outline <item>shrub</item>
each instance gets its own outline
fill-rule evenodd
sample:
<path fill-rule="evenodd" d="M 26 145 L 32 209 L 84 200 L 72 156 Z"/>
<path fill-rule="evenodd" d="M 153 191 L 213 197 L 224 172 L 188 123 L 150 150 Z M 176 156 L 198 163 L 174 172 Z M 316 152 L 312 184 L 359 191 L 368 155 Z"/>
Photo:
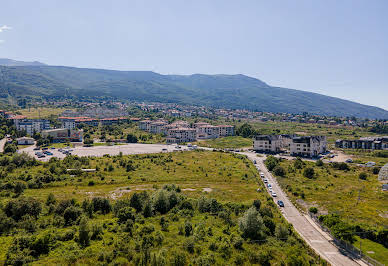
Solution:
<path fill-rule="evenodd" d="M 256 208 L 252 206 L 252 207 L 245 212 L 243 216 L 239 220 L 239 227 L 243 238 L 249 238 L 253 240 L 260 240 L 265 238 L 264 231 L 265 227 L 263 223 L 263 221 L 259 213 L 256 209 Z"/>
<path fill-rule="evenodd" d="M 279 159 L 278 159 L 275 157 L 271 155 L 270 156 L 269 155 L 265 161 L 265 164 L 269 171 L 272 171 L 279 163 Z"/>
<path fill-rule="evenodd" d="M 97 197 L 92 199 L 93 211 L 95 212 L 100 211 L 104 214 L 105 214 L 109 213 L 112 209 L 112 207 L 108 199 L 100 197 Z"/>
<path fill-rule="evenodd" d="M 162 214 L 164 214 L 168 212 L 169 208 L 169 202 L 167 196 L 167 194 L 165 190 L 160 190 L 154 195 L 153 204 L 154 210 Z"/>
<path fill-rule="evenodd" d="M 285 172 L 284 168 L 278 165 L 273 169 L 274 174 L 277 176 L 282 176 L 282 178 L 285 174 Z"/>
<path fill-rule="evenodd" d="M 375 175 L 379 174 L 380 170 L 380 167 L 374 167 L 372 170 L 373 174 L 375 174 Z"/>
<path fill-rule="evenodd" d="M 75 222 L 80 217 L 82 213 L 82 209 L 79 208 L 74 206 L 70 206 L 65 210 L 63 215 L 65 222 L 66 225 L 69 225 Z"/>
<path fill-rule="evenodd" d="M 364 180 L 368 179 L 367 178 L 367 173 L 363 172 L 362 171 L 359 175 L 359 179 Z"/>
<path fill-rule="evenodd" d="M 261 206 L 261 201 L 259 199 L 255 199 L 253 203 L 253 206 L 257 209 L 255 210 L 259 211 Z"/>
<path fill-rule="evenodd" d="M 317 160 L 315 164 L 316 164 L 316 166 L 320 167 L 324 165 L 322 160 L 318 159 L 320 160 Z"/>
<path fill-rule="evenodd" d="M 82 217 L 80 221 L 79 229 L 79 233 L 78 240 L 81 246 L 84 247 L 88 246 L 90 242 L 90 238 L 89 233 L 90 232 L 87 218 L 86 217 Z"/>
<path fill-rule="evenodd" d="M 46 201 L 46 206 L 55 205 L 56 203 L 56 199 L 53 193 L 50 193 L 47 198 Z"/>
<path fill-rule="evenodd" d="M 185 266 L 186 264 L 186 255 L 181 251 L 177 250 L 173 250 L 171 254 L 172 255 L 171 260 L 171 262 L 170 262 L 172 266 Z"/>
<path fill-rule="evenodd" d="M 317 214 L 318 213 L 318 209 L 315 207 L 310 207 L 309 209 L 309 213 L 310 212 L 314 214 Z"/>
<path fill-rule="evenodd" d="M 7 216 L 12 218 L 16 221 L 18 221 L 25 215 L 29 215 L 36 218 L 38 217 L 42 210 L 41 203 L 35 199 L 33 198 L 23 198 L 25 197 L 14 200 L 12 200 L 8 201 L 4 208 L 4 211 Z"/>
<path fill-rule="evenodd" d="M 313 168 L 312 167 L 308 167 L 304 169 L 303 173 L 304 177 L 311 179 L 314 178 L 315 172 Z"/>
<path fill-rule="evenodd" d="M 136 210 L 136 212 L 141 212 L 143 208 L 142 200 L 141 199 L 139 194 L 135 192 L 134 195 L 133 193 L 130 199 L 130 206 Z"/>
<path fill-rule="evenodd" d="M 289 233 L 288 228 L 285 226 L 281 224 L 277 224 L 276 227 L 275 232 L 275 236 L 279 239 L 284 241 L 287 240 Z"/>
<path fill-rule="evenodd" d="M 298 157 L 297 159 L 296 157 L 296 159 L 293 164 L 294 164 L 294 168 L 297 169 L 302 169 L 305 165 L 305 164 L 302 160 L 302 159 Z"/>
<path fill-rule="evenodd" d="M 120 223 L 123 223 L 127 221 L 127 220 L 131 220 L 133 221 L 135 220 L 135 216 L 136 212 L 133 208 L 129 207 L 124 207 L 119 210 L 117 215 L 119 224 Z"/>

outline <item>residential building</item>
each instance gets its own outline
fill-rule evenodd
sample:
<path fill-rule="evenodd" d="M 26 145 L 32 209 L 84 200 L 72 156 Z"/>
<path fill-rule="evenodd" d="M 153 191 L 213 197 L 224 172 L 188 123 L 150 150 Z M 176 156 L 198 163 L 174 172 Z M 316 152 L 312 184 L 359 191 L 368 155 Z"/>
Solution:
<path fill-rule="evenodd" d="M 200 139 L 209 139 L 218 138 L 219 136 L 219 132 L 220 130 L 218 126 L 216 126 L 208 124 L 209 125 L 205 125 L 197 127 L 196 130 L 197 138 Z"/>
<path fill-rule="evenodd" d="M 66 141 L 75 142 L 82 142 L 83 138 L 83 130 L 61 128 L 56 129 L 46 130 L 42 131 L 42 136 L 46 138 L 51 138 L 53 142 L 68 142 Z"/>
<path fill-rule="evenodd" d="M 153 122 L 150 120 L 143 120 L 139 122 L 139 126 L 140 130 L 149 131 L 150 129 L 150 124 Z"/>
<path fill-rule="evenodd" d="M 49 120 L 39 119 L 28 119 L 27 120 L 25 116 L 17 115 L 10 118 L 8 119 L 12 119 L 14 123 L 17 130 L 20 131 L 24 131 L 31 136 L 35 133 L 39 133 L 43 130 L 50 129 L 50 122 Z"/>
<path fill-rule="evenodd" d="M 167 143 L 177 143 L 192 142 L 196 140 L 196 129 L 190 128 L 176 128 L 168 130 L 167 138 L 166 139 Z"/>
<path fill-rule="evenodd" d="M 128 122 L 128 118 L 126 117 L 115 117 L 113 118 L 104 118 L 100 120 L 102 125 L 112 125 L 121 123 Z"/>
<path fill-rule="evenodd" d="M 262 152 L 275 153 L 279 152 L 281 148 L 281 141 L 280 136 L 274 135 L 258 135 L 254 137 L 253 142 L 253 149 L 258 152 Z"/>
<path fill-rule="evenodd" d="M 193 124 L 193 128 L 195 129 L 202 126 L 211 125 L 209 123 L 203 122 L 198 122 Z"/>
<path fill-rule="evenodd" d="M 164 133 L 164 128 L 167 124 L 167 122 L 163 121 L 154 121 L 156 122 L 152 122 L 149 126 L 149 130 L 147 130 L 151 133 L 158 134 Z"/>
<path fill-rule="evenodd" d="M 81 121 L 88 119 L 91 119 L 88 117 L 73 117 L 61 116 L 63 117 L 59 117 L 58 120 L 61 121 L 62 125 L 62 128 L 71 129 L 73 129 L 77 127 L 77 125 L 81 123 Z"/>
<path fill-rule="evenodd" d="M 17 138 L 16 140 L 18 145 L 33 145 L 34 143 L 34 139 L 29 137 L 20 137 L 22 138 Z"/>
<path fill-rule="evenodd" d="M 303 136 L 299 137 L 294 137 L 290 145 L 290 154 L 294 156 L 311 157 L 316 157 L 320 154 L 325 153 L 327 148 L 327 141 L 325 136 Z"/>
<path fill-rule="evenodd" d="M 341 139 L 336 141 L 335 145 L 337 148 L 358 149 L 382 150 L 388 150 L 388 136 L 383 136 L 385 137 L 371 137 L 361 138 L 357 140 L 343 140 Z"/>
<path fill-rule="evenodd" d="M 235 135 L 234 126 L 230 125 L 219 125 L 217 126 L 219 130 L 219 136 L 224 137 L 229 136 L 233 136 Z"/>

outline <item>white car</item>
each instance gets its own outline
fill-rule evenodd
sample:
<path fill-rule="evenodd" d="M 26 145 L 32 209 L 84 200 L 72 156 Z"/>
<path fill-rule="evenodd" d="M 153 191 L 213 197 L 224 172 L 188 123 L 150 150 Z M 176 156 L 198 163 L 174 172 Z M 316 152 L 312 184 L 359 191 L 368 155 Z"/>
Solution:
<path fill-rule="evenodd" d="M 368 167 L 372 167 L 376 165 L 376 163 L 371 161 L 369 163 L 368 161 L 365 165 Z"/>
<path fill-rule="evenodd" d="M 272 197 L 277 197 L 277 196 L 276 192 L 272 192 L 271 196 L 272 194 Z"/>
<path fill-rule="evenodd" d="M 264 183 L 268 183 L 268 179 L 265 178 L 264 181 Z"/>

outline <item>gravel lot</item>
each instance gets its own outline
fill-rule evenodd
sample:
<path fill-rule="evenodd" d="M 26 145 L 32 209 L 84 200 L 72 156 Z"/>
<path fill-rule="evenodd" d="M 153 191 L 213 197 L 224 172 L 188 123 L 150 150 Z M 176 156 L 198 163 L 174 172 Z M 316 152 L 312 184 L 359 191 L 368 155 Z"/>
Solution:
<path fill-rule="evenodd" d="M 72 155 L 85 156 L 102 156 L 107 154 L 112 155 L 118 155 L 121 151 L 123 155 L 138 154 L 156 153 L 165 152 L 170 152 L 184 150 L 188 150 L 188 146 L 180 146 L 180 149 L 176 149 L 176 145 L 156 144 L 131 144 L 108 146 L 82 147 L 70 148 Z M 25 152 L 41 161 L 48 161 L 51 157 L 64 158 L 66 155 L 56 149 L 48 150 L 54 154 L 51 156 L 47 156 L 44 158 L 37 158 L 34 150 L 35 146 L 31 146 L 20 150 L 17 152 Z M 168 149 L 164 151 L 162 149 Z"/>

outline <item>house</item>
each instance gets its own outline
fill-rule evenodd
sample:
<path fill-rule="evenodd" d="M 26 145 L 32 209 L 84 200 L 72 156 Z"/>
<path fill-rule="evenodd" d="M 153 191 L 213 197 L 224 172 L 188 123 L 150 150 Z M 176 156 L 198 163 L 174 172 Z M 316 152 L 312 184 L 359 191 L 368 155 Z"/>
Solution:
<path fill-rule="evenodd" d="M 316 157 L 320 154 L 325 153 L 327 148 L 327 141 L 325 136 L 303 136 L 299 137 L 294 137 L 290 145 L 290 154 L 294 156 L 312 157 Z"/>
<path fill-rule="evenodd" d="M 20 137 L 22 138 L 17 138 L 16 140 L 18 145 L 33 145 L 34 143 L 34 139 L 29 137 Z"/>
<path fill-rule="evenodd" d="M 280 136 L 274 135 L 258 135 L 254 137 L 253 142 L 253 149 L 258 152 L 262 152 L 275 153 L 279 152 L 281 147 L 281 141 Z"/>
<path fill-rule="evenodd" d="M 196 140 L 196 129 L 190 128 L 176 128 L 168 130 L 167 138 L 166 139 L 167 143 L 177 143 L 192 142 Z"/>
<path fill-rule="evenodd" d="M 42 136 L 45 138 L 51 138 L 53 142 L 68 142 L 66 141 L 75 142 L 82 142 L 83 138 L 83 130 L 71 129 L 61 128 L 56 129 L 46 130 L 42 131 Z"/>

